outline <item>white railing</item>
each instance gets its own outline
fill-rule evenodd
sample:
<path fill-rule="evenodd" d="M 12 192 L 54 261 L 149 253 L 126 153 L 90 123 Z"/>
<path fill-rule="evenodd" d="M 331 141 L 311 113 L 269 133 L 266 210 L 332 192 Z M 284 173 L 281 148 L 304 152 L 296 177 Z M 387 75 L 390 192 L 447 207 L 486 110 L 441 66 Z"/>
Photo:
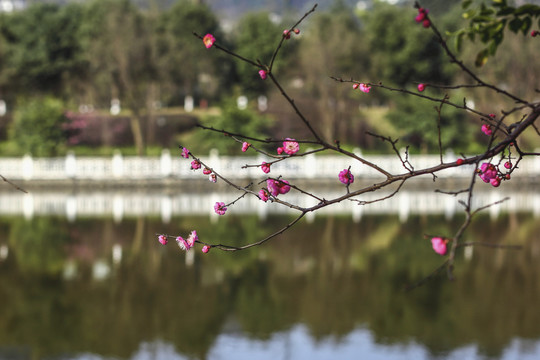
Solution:
<path fill-rule="evenodd" d="M 28 155 L 21 158 L 0 158 L 0 174 L 9 179 L 16 180 L 62 180 L 69 179 L 111 181 L 116 180 L 138 180 L 168 178 L 192 179 L 201 177 L 201 171 L 190 170 L 190 162 L 178 155 L 172 156 L 168 150 L 164 150 L 160 156 L 152 157 L 122 156 L 119 152 L 110 157 L 77 157 L 72 154 L 59 158 L 34 158 Z M 350 166 L 356 178 L 382 178 L 381 174 L 371 168 L 345 156 L 325 155 L 318 156 L 310 155 L 302 157 L 295 157 L 272 165 L 271 174 L 275 176 L 281 175 L 287 179 L 336 179 L 338 172 Z M 200 159 L 225 177 L 232 179 L 260 178 L 264 176 L 260 168 L 253 167 L 242 169 L 245 164 L 253 165 L 272 160 L 262 156 L 242 157 L 220 156 L 215 150 Z M 364 159 L 393 174 L 398 174 L 406 172 L 396 155 L 364 155 Z M 536 177 L 540 175 L 540 157 L 527 157 L 520 162 L 519 169 L 513 173 L 513 178 L 528 177 Z M 439 165 L 440 161 L 439 155 L 410 155 L 410 163 L 417 169 Z M 439 178 L 465 178 L 470 177 L 472 166 L 464 165 L 436 173 Z M 454 162 L 457 158 L 452 152 L 444 155 L 444 162 Z"/>

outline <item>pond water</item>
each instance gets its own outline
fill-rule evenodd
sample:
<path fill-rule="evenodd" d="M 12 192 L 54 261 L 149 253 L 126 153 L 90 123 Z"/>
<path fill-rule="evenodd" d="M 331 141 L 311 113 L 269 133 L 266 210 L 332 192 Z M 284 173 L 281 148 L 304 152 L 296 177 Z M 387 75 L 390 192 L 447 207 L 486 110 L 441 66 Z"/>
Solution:
<path fill-rule="evenodd" d="M 455 270 L 456 281 L 450 282 L 444 272 L 411 291 L 404 291 L 406 286 L 422 280 L 441 264 L 442 258 L 433 252 L 423 234 L 452 234 L 463 219 L 458 215 L 410 215 L 404 223 L 397 215 L 365 215 L 355 222 L 350 215 L 318 216 L 312 223 L 303 222 L 270 243 L 244 252 L 226 253 L 213 249 L 206 255 L 199 248 L 186 254 L 171 242 L 165 247 L 158 243 L 156 233 L 187 235 L 194 228 L 205 241 L 244 244 L 261 238 L 292 219 L 288 216 L 270 215 L 264 218 L 248 214 L 215 218 L 201 215 L 174 216 L 165 222 L 159 215 L 126 216 L 116 220 L 111 215 L 93 216 L 38 215 L 26 218 L 21 214 L 5 214 L 0 217 L 0 359 L 397 359 L 540 359 L 540 220 L 531 212 L 498 214 L 496 221 L 488 214 L 479 216 L 466 234 L 468 240 L 522 245 L 522 250 L 504 250 L 481 247 L 460 249 Z"/>

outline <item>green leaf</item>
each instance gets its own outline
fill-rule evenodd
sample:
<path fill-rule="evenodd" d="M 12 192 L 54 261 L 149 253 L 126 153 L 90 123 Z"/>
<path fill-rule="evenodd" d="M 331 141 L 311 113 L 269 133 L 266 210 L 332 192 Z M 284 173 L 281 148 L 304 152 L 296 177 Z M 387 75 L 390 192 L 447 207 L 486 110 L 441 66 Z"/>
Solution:
<path fill-rule="evenodd" d="M 461 5 L 464 10 L 468 8 L 471 5 L 472 1 L 473 0 L 463 0 Z"/>
<path fill-rule="evenodd" d="M 516 17 L 510 21 L 509 24 L 509 28 L 512 32 L 517 33 L 520 29 L 523 23 L 523 22 L 520 18 Z"/>
<path fill-rule="evenodd" d="M 478 67 L 484 66 L 488 59 L 488 49 L 484 49 L 478 53 L 475 60 L 475 65 Z"/>
<path fill-rule="evenodd" d="M 462 16 L 464 19 L 468 19 L 474 17 L 475 13 L 476 15 L 476 10 L 472 9 L 462 14 Z"/>
<path fill-rule="evenodd" d="M 511 7 L 504 7 L 499 10 L 496 15 L 499 16 L 504 16 L 514 14 L 515 10 L 515 8 Z"/>
<path fill-rule="evenodd" d="M 471 19 L 472 22 L 490 22 L 494 20 L 491 16 L 479 15 Z"/>
<path fill-rule="evenodd" d="M 495 55 L 497 49 L 499 45 L 502 40 L 503 39 L 497 40 L 499 39 L 494 39 L 490 44 L 488 48 L 488 54 L 491 56 Z"/>
<path fill-rule="evenodd" d="M 520 29 L 522 31 L 523 35 L 527 35 L 528 32 L 532 25 L 532 20 L 530 16 L 528 16 L 523 19 L 523 23 Z"/>
<path fill-rule="evenodd" d="M 460 31 L 455 38 L 455 45 L 456 51 L 460 52 L 462 47 L 462 43 L 463 37 L 465 34 L 465 32 L 464 31 Z"/>
<path fill-rule="evenodd" d="M 516 15 L 517 15 L 530 14 L 528 15 L 536 14 L 540 11 L 540 7 L 536 5 L 528 4 L 524 5 L 523 5 L 516 9 L 515 14 Z"/>

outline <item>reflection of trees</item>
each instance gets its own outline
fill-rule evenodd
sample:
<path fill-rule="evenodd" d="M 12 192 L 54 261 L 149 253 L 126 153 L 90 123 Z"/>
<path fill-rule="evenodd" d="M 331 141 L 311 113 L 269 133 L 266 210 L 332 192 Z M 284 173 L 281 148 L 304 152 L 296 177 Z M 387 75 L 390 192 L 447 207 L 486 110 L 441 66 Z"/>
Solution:
<path fill-rule="evenodd" d="M 19 268 L 24 272 L 37 273 L 54 274 L 60 272 L 63 267 L 65 255 L 65 247 L 69 241 L 69 237 L 65 227 L 62 226 L 62 221 L 54 218 L 37 218 L 30 220 L 19 219 L 13 221 L 9 235 L 9 243 L 16 257 Z"/>
<path fill-rule="evenodd" d="M 497 234 L 497 238 L 524 244 L 523 252 L 475 248 L 473 257 L 457 266 L 457 282 L 432 281 L 408 293 L 403 291 L 404 285 L 419 280 L 437 266 L 440 260 L 416 231 L 421 228 L 440 234 L 454 225 L 441 217 L 416 217 L 402 225 L 393 217 L 365 217 L 359 224 L 351 224 L 348 218 L 320 218 L 308 227 L 294 228 L 270 247 L 233 254 L 212 251 L 204 256 L 198 252 L 193 266 L 187 266 L 179 250 L 158 246 L 155 236 L 156 228 L 173 227 L 183 234 L 196 227 L 206 239 L 235 238 L 240 244 L 272 225 L 262 223 L 255 217 L 223 217 L 212 227 L 205 226 L 207 219 L 183 217 L 163 226 L 158 219 L 128 219 L 118 225 L 110 220 L 80 220 L 73 224 L 50 218 L 35 219 L 30 222 L 1 220 L 0 228 L 10 233 L 10 256 L 0 264 L 0 343 L 4 346 L 28 346 L 35 357 L 86 352 L 126 358 L 138 349 L 141 342 L 160 339 L 172 343 L 180 353 L 204 359 L 219 333 L 233 321 L 252 338 L 268 339 L 276 331 L 285 331 L 298 323 L 306 324 L 315 339 L 341 338 L 360 325 L 369 327 L 378 343 L 404 344 L 413 339 L 424 345 L 434 354 L 441 354 L 471 343 L 478 343 L 481 353 L 497 356 L 515 336 L 539 339 L 540 314 L 534 310 L 540 298 L 539 280 L 540 268 L 531 248 L 538 245 L 540 226 L 533 216 L 505 217 L 496 222 L 480 217 L 471 232 L 471 240 L 488 241 Z M 110 258 L 112 244 L 122 244 L 124 255 L 108 279 L 97 281 L 91 279 L 92 261 Z M 60 267 L 68 255 L 78 261 L 78 276 L 68 282 L 61 279 Z M 31 251 L 44 251 L 45 265 L 35 265 Z M 80 249 L 92 246 L 92 256 L 76 257 Z M 36 235 L 36 244 L 24 238 L 26 233 Z"/>

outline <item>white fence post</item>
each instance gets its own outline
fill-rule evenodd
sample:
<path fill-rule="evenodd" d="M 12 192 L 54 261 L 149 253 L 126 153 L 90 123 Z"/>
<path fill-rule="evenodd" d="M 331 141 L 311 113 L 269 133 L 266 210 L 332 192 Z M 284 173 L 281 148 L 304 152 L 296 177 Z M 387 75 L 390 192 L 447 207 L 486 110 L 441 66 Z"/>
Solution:
<path fill-rule="evenodd" d="M 31 180 L 33 176 L 34 161 L 33 160 L 32 156 L 28 154 L 26 154 L 22 159 L 22 172 L 23 172 L 22 176 L 24 180 Z"/>
<path fill-rule="evenodd" d="M 112 174 L 114 178 L 119 178 L 123 177 L 124 173 L 124 169 L 123 160 L 122 154 L 118 151 L 115 151 L 115 152 L 112 159 Z"/>
<path fill-rule="evenodd" d="M 71 151 L 67 153 L 65 161 L 65 171 L 66 177 L 70 178 L 74 178 L 77 176 L 77 172 L 76 159 L 74 153 Z"/>
<path fill-rule="evenodd" d="M 161 155 L 160 159 L 160 163 L 161 175 L 165 177 L 171 176 L 172 172 L 172 161 L 170 151 L 167 149 L 163 149 Z"/>

